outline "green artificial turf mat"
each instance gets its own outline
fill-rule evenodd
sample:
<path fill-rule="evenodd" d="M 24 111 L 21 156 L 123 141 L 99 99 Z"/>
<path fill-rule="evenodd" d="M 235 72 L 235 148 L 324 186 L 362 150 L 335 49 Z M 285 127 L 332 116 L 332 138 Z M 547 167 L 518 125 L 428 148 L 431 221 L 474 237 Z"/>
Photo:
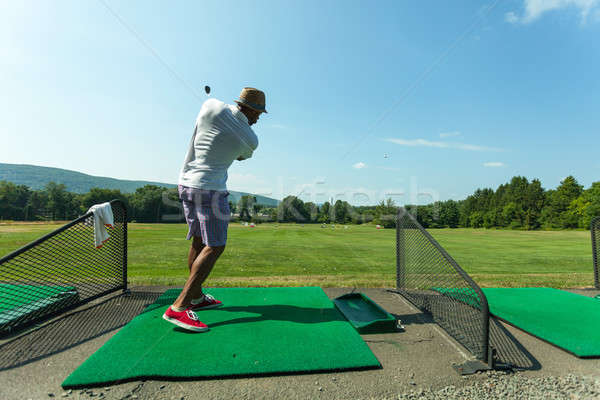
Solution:
<path fill-rule="evenodd" d="M 600 357 L 600 300 L 568 292 L 550 288 L 486 288 L 482 290 L 486 296 L 491 314 L 533 335 L 568 351 L 579 357 Z M 473 306 L 476 299 L 467 294 L 473 289 L 456 288 L 452 289 L 432 288 L 434 290 Z"/>
<path fill-rule="evenodd" d="M 479 297 L 474 289 L 470 288 L 435 288 L 435 287 L 431 289 L 442 294 L 450 297 L 476 308 L 481 308 L 481 305 L 479 301 Z"/>
<path fill-rule="evenodd" d="M 47 286 L 21 285 L 9 284 L 0 284 L 0 298 L 3 300 L 0 303 L 0 312 L 2 312 L 24 306 L 49 297 L 59 297 L 67 292 L 71 292 L 75 291 L 75 287 Z"/>
<path fill-rule="evenodd" d="M 69 286 L 65 287 L 57 286 L 44 286 L 4 284 L 0 284 L 0 330 L 12 322 L 23 317 L 33 314 L 40 315 L 51 309 L 57 309 L 65 305 L 77 301 L 79 297 L 76 288 Z"/>
<path fill-rule="evenodd" d="M 579 357 L 595 357 L 600 356 L 600 301 L 585 296 L 550 288 L 489 288 L 483 290 L 488 300 L 491 313 L 517 327 L 570 352 Z"/>
<path fill-rule="evenodd" d="M 317 287 L 299 288 L 223 288 L 206 290 L 225 304 L 220 308 L 198 312 L 199 318 L 210 327 L 210 331 L 203 333 L 189 333 L 162 319 L 162 314 L 178 295 L 181 289 L 169 290 L 118 332 L 63 382 L 63 388 L 88 387 L 144 378 L 182 379 L 253 375 L 372 368 L 381 368 L 380 364 L 361 337 L 339 312 L 321 289 Z"/>

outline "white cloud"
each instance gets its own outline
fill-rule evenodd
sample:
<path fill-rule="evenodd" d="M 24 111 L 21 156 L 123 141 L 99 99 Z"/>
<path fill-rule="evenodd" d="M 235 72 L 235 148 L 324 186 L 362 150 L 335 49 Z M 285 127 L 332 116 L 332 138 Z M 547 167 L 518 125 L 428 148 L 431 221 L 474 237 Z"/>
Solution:
<path fill-rule="evenodd" d="M 367 166 L 366 164 L 362 162 L 359 162 L 355 164 L 354 163 L 353 168 L 358 169 L 362 169 L 366 167 Z"/>
<path fill-rule="evenodd" d="M 460 143 L 445 142 L 439 141 L 430 141 L 423 139 L 414 139 L 410 140 L 389 138 L 391 139 L 386 139 L 386 141 L 400 145 L 414 147 L 426 147 L 445 148 L 449 148 L 470 151 L 501 151 L 501 149 L 484 146 Z"/>
<path fill-rule="evenodd" d="M 505 14 L 505 22 L 514 23 L 520 22 L 525 24 L 530 23 L 541 17 L 545 12 L 568 8 L 575 8 L 579 13 L 582 23 L 586 22 L 588 17 L 592 11 L 595 11 L 600 4 L 600 0 L 524 0 L 524 12 L 522 16 L 518 16 L 515 12 L 509 12 Z"/>
<path fill-rule="evenodd" d="M 461 136 L 461 132 L 457 131 L 454 131 L 450 132 L 440 133 L 440 138 L 444 138 L 453 137 Z"/>
<path fill-rule="evenodd" d="M 505 21 L 513 24 L 518 22 L 519 21 L 519 17 L 513 12 L 507 12 L 505 15 Z"/>
<path fill-rule="evenodd" d="M 486 167 L 501 167 L 505 166 L 505 164 L 501 162 L 487 162 L 483 164 L 485 168 Z"/>

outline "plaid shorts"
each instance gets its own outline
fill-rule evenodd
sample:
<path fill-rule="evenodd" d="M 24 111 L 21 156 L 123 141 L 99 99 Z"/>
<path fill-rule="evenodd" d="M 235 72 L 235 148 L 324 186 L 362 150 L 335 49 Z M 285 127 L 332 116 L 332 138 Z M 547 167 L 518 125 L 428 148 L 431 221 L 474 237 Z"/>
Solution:
<path fill-rule="evenodd" d="M 229 192 L 225 191 L 204 190 L 178 185 L 179 197 L 183 204 L 184 214 L 189 227 L 187 238 L 189 241 L 193 236 L 201 238 L 203 243 L 208 246 L 213 247 L 225 245 L 227 240 L 227 232 L 230 215 L 230 210 L 228 200 Z"/>

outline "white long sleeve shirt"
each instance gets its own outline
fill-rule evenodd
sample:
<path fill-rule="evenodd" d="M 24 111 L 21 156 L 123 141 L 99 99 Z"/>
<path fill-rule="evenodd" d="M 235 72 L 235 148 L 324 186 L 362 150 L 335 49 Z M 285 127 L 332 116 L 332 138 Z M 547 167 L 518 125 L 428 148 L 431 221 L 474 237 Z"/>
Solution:
<path fill-rule="evenodd" d="M 250 158 L 258 145 L 258 138 L 249 125 L 247 117 L 234 105 L 228 105 L 216 99 L 209 99 L 203 103 L 197 119 L 194 131 L 179 179 L 179 185 L 206 190 L 226 191 L 227 171 L 232 162 L 238 158 L 245 159 Z"/>

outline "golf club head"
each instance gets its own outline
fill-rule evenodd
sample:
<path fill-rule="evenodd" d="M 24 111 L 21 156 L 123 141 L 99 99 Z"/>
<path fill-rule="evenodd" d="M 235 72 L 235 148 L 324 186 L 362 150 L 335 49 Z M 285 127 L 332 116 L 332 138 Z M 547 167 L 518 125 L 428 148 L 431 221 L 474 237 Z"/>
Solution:
<path fill-rule="evenodd" d="M 207 95 L 209 95 L 211 90 L 210 86 L 205 86 L 204 89 Z"/>

